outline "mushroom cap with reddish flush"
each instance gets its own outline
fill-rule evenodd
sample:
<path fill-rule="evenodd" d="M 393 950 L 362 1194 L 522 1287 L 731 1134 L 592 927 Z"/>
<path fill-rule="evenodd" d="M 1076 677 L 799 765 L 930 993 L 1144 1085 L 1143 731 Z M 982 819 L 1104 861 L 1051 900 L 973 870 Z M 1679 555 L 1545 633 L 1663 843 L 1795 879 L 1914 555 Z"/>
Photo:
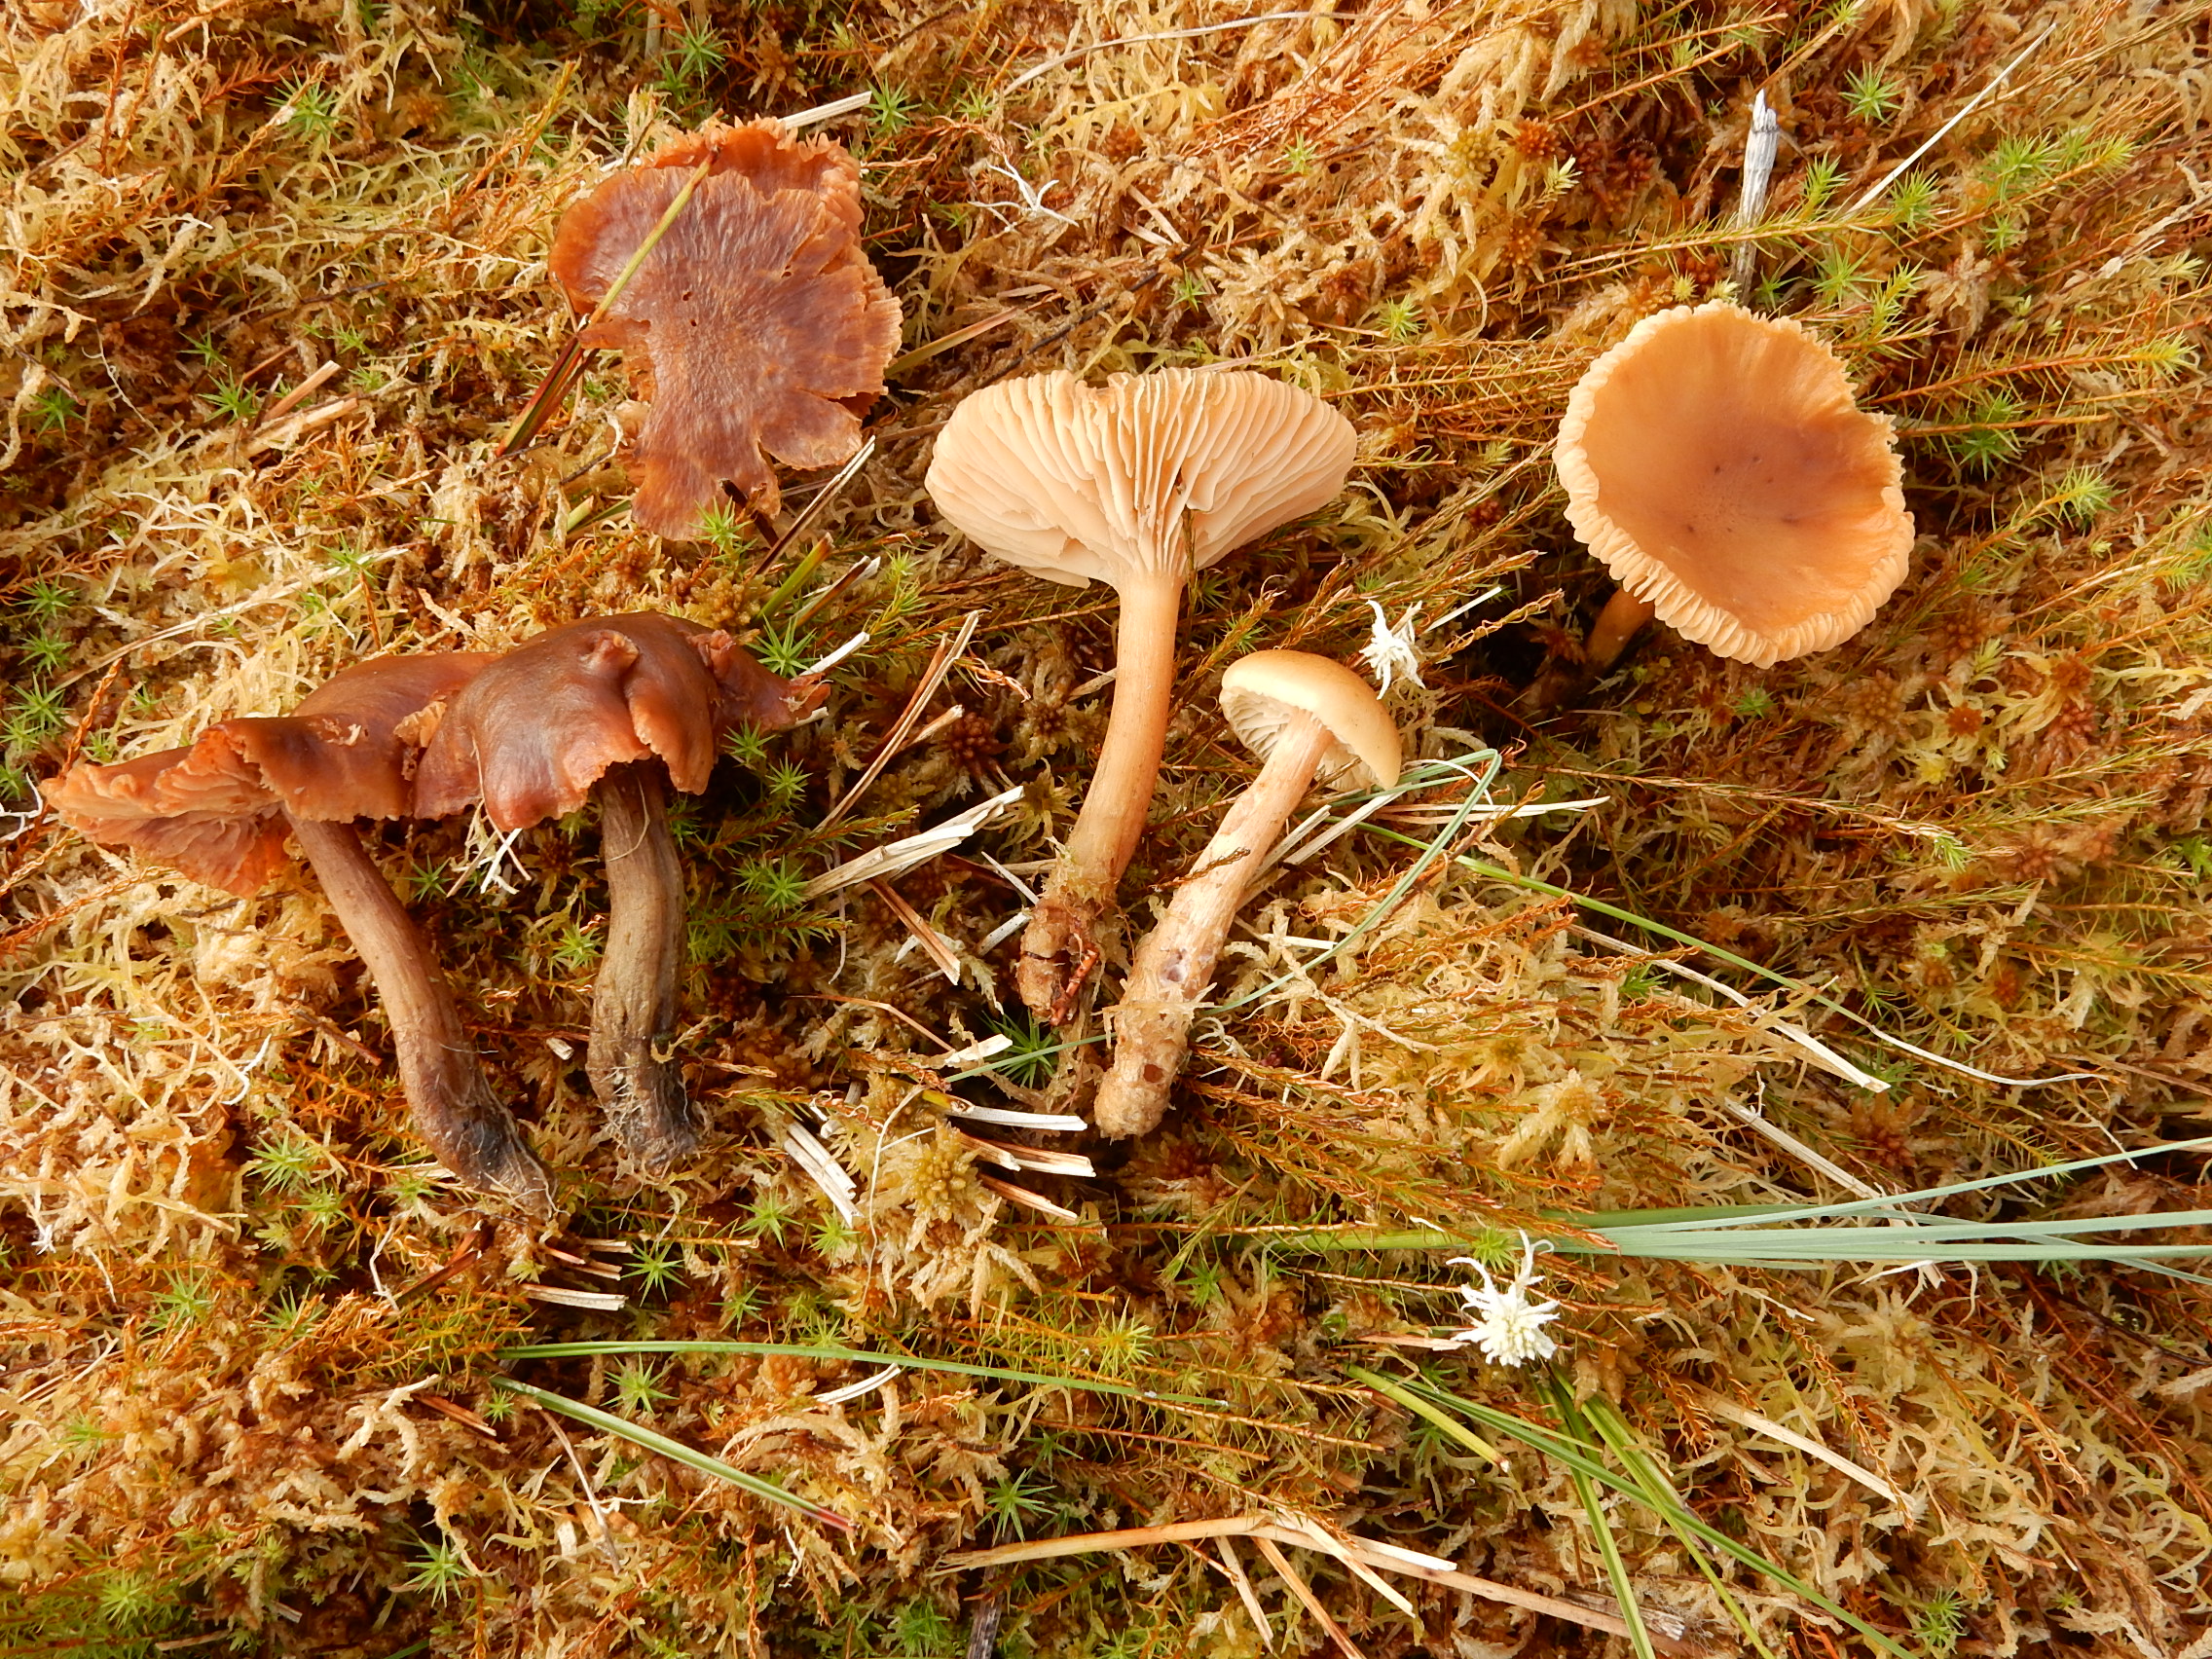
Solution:
<path fill-rule="evenodd" d="M 1833 646 L 1862 629 L 1906 574 L 1913 538 L 1890 420 L 1858 409 L 1845 368 L 1824 343 L 1793 320 L 1763 317 L 1724 301 L 1653 314 L 1594 362 L 1571 393 L 1555 448 L 1555 465 L 1568 498 L 1567 516 L 1578 536 L 1629 592 L 1652 604 L 1659 619 L 1722 656 L 1762 666 Z"/>
<path fill-rule="evenodd" d="M 447 652 L 385 657 L 354 665 L 326 682 L 285 717 L 229 719 L 206 729 L 194 744 L 108 765 L 79 764 L 49 787 L 46 796 L 65 822 L 97 843 L 140 851 L 200 881 L 244 896 L 259 890 L 285 862 L 286 817 L 327 822 L 405 817 L 412 811 L 413 774 L 424 726 L 494 658 L 490 653 Z"/>
<path fill-rule="evenodd" d="M 702 163 L 712 169 L 584 341 L 645 353 L 651 407 L 631 457 L 637 479 L 634 513 L 642 528 L 673 538 L 693 536 L 725 479 L 735 483 L 762 512 L 776 512 L 781 496 L 766 455 L 802 469 L 841 464 L 859 448 L 861 413 L 883 391 L 882 372 L 899 343 L 900 308 L 861 247 L 857 164 L 831 140 L 797 141 L 777 122 L 713 129 L 674 142 L 645 165 L 616 173 L 564 213 L 548 264 L 579 312 L 598 305 Z"/>
<path fill-rule="evenodd" d="M 1399 730 L 1374 689 L 1356 672 L 1328 658 L 1293 650 L 1265 650 L 1240 657 L 1224 672 L 1220 697 L 1223 712 L 1239 741 L 1265 760 L 1295 715 L 1305 714 L 1323 726 L 1335 741 L 1315 773 L 1327 785 L 1390 788 L 1397 782 L 1403 761 Z"/>
<path fill-rule="evenodd" d="M 1205 569 L 1235 547 L 1323 505 L 1340 492 L 1354 459 L 1355 431 L 1343 416 L 1309 393 L 1262 374 L 1177 368 L 1113 376 L 1099 388 L 1063 370 L 1002 382 L 964 398 L 939 435 L 925 483 L 940 513 L 987 551 L 1045 578 L 1079 587 L 1096 579 L 1118 587 L 1131 574 Z"/>
<path fill-rule="evenodd" d="M 695 794 L 706 787 L 722 736 L 741 723 L 774 730 L 791 726 L 820 699 L 821 688 L 775 678 L 739 650 L 726 634 L 655 612 L 585 620 L 547 631 L 495 661 L 449 704 L 426 746 L 415 781 L 414 811 L 425 818 L 445 817 L 481 801 L 492 824 L 504 832 L 576 810 L 608 767 L 650 757 L 664 761 L 675 789 Z"/>

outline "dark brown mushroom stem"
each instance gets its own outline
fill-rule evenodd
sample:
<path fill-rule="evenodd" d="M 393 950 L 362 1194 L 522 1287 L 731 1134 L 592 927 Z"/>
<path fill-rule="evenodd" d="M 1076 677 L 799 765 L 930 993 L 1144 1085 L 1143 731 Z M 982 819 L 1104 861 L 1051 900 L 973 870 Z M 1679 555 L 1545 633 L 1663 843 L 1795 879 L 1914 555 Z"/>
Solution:
<path fill-rule="evenodd" d="M 682 934 L 683 881 L 665 815 L 669 790 L 696 794 L 707 787 L 721 737 L 743 723 L 771 731 L 790 727 L 819 704 L 827 689 L 817 679 L 781 680 L 748 658 L 725 634 L 654 612 L 582 620 L 540 634 L 488 667 L 447 708 L 416 772 L 415 810 L 442 818 L 480 802 L 494 828 L 507 832 L 599 802 L 604 859 L 610 894 L 608 935 L 595 994 L 588 1074 L 619 1141 L 647 1172 L 661 1171 L 694 1148 L 703 1124 L 683 1092 L 673 1051 Z"/>
<path fill-rule="evenodd" d="M 1294 715 L 1252 785 L 1238 797 L 1193 866 L 1194 873 L 1178 887 L 1165 914 L 1137 951 L 1119 1005 L 1112 1013 L 1113 1063 L 1095 1097 L 1093 1117 L 1100 1133 L 1115 1138 L 1144 1134 L 1159 1124 L 1188 1049 L 1191 1025 L 1212 980 L 1217 958 L 1262 858 L 1274 843 L 1336 740 L 1327 727 L 1308 714 Z"/>
<path fill-rule="evenodd" d="M 595 1093 L 605 1106 L 616 1136 L 648 1170 L 666 1169 L 695 1150 L 701 1126 L 673 1055 L 683 929 L 684 883 L 678 852 L 666 819 L 668 791 L 666 767 L 656 759 L 612 765 L 592 790 L 599 807 L 603 861 L 609 891 L 608 932 L 594 993 L 588 1070 Z"/>
<path fill-rule="evenodd" d="M 411 1105 L 414 1125 L 442 1163 L 471 1185 L 500 1189 L 535 1210 L 550 1211 L 553 1195 L 547 1173 L 525 1143 L 513 1118 L 491 1090 L 448 982 L 431 958 L 426 942 L 371 859 L 352 825 L 287 816 L 292 836 L 301 848 L 376 988 L 389 1024 L 402 1087 Z"/>

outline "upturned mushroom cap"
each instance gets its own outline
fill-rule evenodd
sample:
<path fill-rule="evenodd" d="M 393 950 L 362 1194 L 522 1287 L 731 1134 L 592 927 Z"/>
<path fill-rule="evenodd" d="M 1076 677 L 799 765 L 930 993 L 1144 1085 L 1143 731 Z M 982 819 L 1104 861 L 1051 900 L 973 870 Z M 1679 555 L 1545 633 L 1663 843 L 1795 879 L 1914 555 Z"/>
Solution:
<path fill-rule="evenodd" d="M 229 719 L 206 729 L 194 744 L 110 765 L 80 764 L 49 787 L 48 797 L 63 820 L 97 843 L 141 851 L 191 877 L 240 895 L 257 892 L 285 862 L 286 817 L 328 822 L 404 817 L 411 811 L 412 778 L 424 723 L 495 657 L 488 653 L 426 653 L 375 659 L 347 669 L 309 696 L 287 717 Z"/>
<path fill-rule="evenodd" d="M 1718 655 L 1762 666 L 1836 645 L 1862 628 L 1905 576 L 1914 535 L 1889 419 L 1858 410 L 1844 366 L 1821 341 L 1793 320 L 1761 317 L 1730 303 L 1716 302 L 1653 314 L 1593 363 L 1571 394 L 1554 454 L 1576 535 L 1629 591 L 1654 605 L 1658 618 Z"/>
<path fill-rule="evenodd" d="M 608 767 L 657 756 L 677 790 L 695 793 L 705 788 L 722 736 L 741 722 L 776 730 L 793 725 L 821 696 L 821 688 L 780 680 L 751 660 L 722 633 L 655 612 L 581 621 L 545 632 L 494 662 L 451 702 L 425 749 L 415 783 L 414 810 L 427 818 L 445 817 L 481 801 L 492 824 L 504 832 L 578 809 Z"/>
<path fill-rule="evenodd" d="M 670 537 L 691 536 L 726 478 L 768 513 L 779 505 L 778 482 L 762 452 L 802 469 L 847 461 L 860 443 L 860 415 L 883 390 L 882 372 L 899 343 L 900 308 L 861 248 L 857 164 L 831 140 L 796 141 L 776 122 L 710 129 L 663 149 L 648 164 L 617 173 L 563 214 L 549 269 L 580 312 L 598 304 L 702 162 L 713 168 L 602 319 L 584 337 L 592 345 L 644 350 L 652 408 L 635 445 L 636 517 L 643 528 Z"/>
<path fill-rule="evenodd" d="M 1236 546 L 1321 506 L 1339 493 L 1355 455 L 1351 424 L 1315 396 L 1255 372 L 1165 369 L 1114 377 L 1095 389 L 1065 370 L 1002 382 L 964 398 L 940 432 L 925 483 L 940 513 L 988 552 L 1049 579 L 1079 587 L 1095 578 L 1118 587 L 1131 572 L 1203 570 Z"/>
<path fill-rule="evenodd" d="M 1372 687 L 1356 673 L 1334 660 L 1295 650 L 1264 650 L 1240 658 L 1224 671 L 1220 699 L 1223 712 L 1239 741 L 1265 760 L 1294 715 L 1304 713 L 1321 724 L 1336 741 L 1315 773 L 1324 784 L 1387 788 L 1397 783 L 1403 759 L 1399 729 Z"/>

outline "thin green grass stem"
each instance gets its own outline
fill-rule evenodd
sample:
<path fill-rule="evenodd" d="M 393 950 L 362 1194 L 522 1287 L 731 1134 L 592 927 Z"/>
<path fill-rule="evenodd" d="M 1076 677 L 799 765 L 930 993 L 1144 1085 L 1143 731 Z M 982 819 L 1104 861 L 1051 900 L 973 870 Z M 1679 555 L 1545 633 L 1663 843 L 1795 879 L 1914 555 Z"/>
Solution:
<path fill-rule="evenodd" d="M 713 167 L 711 159 L 698 166 L 595 306 L 588 318 L 565 346 L 547 379 L 494 453 L 497 458 L 508 455 L 527 445 L 558 407 L 582 365 L 584 335 L 601 320 L 682 210 Z"/>
<path fill-rule="evenodd" d="M 1580 1468 L 1569 1468 L 1569 1477 L 1592 1527 L 1594 1537 L 1638 1659 L 1658 1659 L 1635 1593 L 1635 1585 L 1604 1509 L 1604 1501 L 1593 1479 Z M 1588 1435 L 1570 1391 L 1554 1373 L 1547 1381 L 1555 1411 L 1567 1432 L 1587 1443 Z"/>
<path fill-rule="evenodd" d="M 1460 1415 L 1518 1440 L 1603 1484 L 1649 1505 L 1656 1494 L 1646 1493 L 1589 1455 L 1592 1451 L 1507 1413 L 1464 1398 L 1429 1384 L 1398 1382 L 1359 1367 L 1345 1367 L 1346 1376 L 1373 1388 L 1456 1437 Z M 1920 1658 L 1787 1569 L 1706 1524 L 1685 1506 L 1677 1507 L 1677 1523 L 1709 1546 L 1776 1582 L 1850 1627 L 1869 1642 L 1898 1659 Z"/>
<path fill-rule="evenodd" d="M 1025 1384 L 1091 1392 L 1154 1404 L 1223 1409 L 1225 1402 L 1201 1397 L 1153 1391 L 1097 1380 L 1030 1372 L 892 1352 L 856 1349 L 836 1345 L 793 1345 L 722 1340 L 643 1340 L 635 1341 L 591 1341 L 531 1345 L 501 1350 L 501 1361 L 656 1353 L 778 1356 L 904 1367 Z"/>
<path fill-rule="evenodd" d="M 569 1418 L 736 1486 L 763 1499 L 796 1511 L 821 1524 L 848 1532 L 854 1530 L 854 1523 L 794 1493 L 773 1482 L 739 1469 L 712 1456 L 603 1410 L 506 1377 L 493 1377 L 494 1383 L 545 1409 Z"/>
<path fill-rule="evenodd" d="M 1796 993 L 1856 1024 L 1884 1045 L 1976 1079 L 2009 1088 L 2040 1088 L 2072 1081 L 2095 1081 L 2100 1073 L 2073 1072 L 2036 1079 L 2017 1079 L 1987 1072 L 1928 1050 L 1891 1034 L 1810 984 L 1683 932 L 1595 898 L 1464 855 L 1456 855 L 1453 861 L 1472 872 L 1530 891 L 1566 900 L 1581 907 L 1700 950 L 1720 961 Z M 1385 828 L 1365 823 L 1359 827 L 1370 833 L 1407 845 L 1428 849 L 1435 845 Z"/>

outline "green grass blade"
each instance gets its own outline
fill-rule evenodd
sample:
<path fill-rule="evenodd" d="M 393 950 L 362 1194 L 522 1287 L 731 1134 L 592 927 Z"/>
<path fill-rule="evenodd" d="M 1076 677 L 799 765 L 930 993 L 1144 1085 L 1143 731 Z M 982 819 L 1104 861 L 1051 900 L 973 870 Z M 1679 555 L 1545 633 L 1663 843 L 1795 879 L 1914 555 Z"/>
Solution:
<path fill-rule="evenodd" d="M 1657 1659 L 1624 1558 L 1606 1517 L 1596 1482 L 1580 1469 L 1569 1468 L 1570 1479 L 1589 1521 L 1637 1659 Z M 1555 1375 L 1548 1381 L 1555 1410 L 1568 1434 L 1587 1440 L 1570 1391 Z"/>
<path fill-rule="evenodd" d="M 1490 1428 L 1511 1437 L 1643 1502 L 1648 1500 L 1639 1489 L 1591 1456 L 1587 1450 L 1508 1413 L 1482 1405 L 1423 1382 L 1398 1383 L 1360 1367 L 1346 1367 L 1345 1373 L 1452 1433 L 1459 1413 Z M 1797 1576 L 1705 1523 L 1684 1505 L 1678 1510 L 1679 1524 L 1708 1545 L 1777 1583 L 1856 1631 L 1869 1642 L 1898 1659 L 1921 1658 Z"/>
<path fill-rule="evenodd" d="M 1774 1219 L 1825 1220 L 1943 1201 L 1952 1198 L 2020 1183 L 2065 1178 L 2076 1173 L 2161 1154 L 2212 1150 L 2212 1136 L 2159 1144 L 1911 1192 L 1825 1203 L 1771 1208 Z M 1626 1222 L 1620 1225 L 1647 1225 L 1655 1228 L 1754 1225 L 1771 1206 L 1715 1206 L 1708 1211 L 1680 1211 L 1682 1219 Z M 1593 1228 L 1609 1218 L 1591 1216 L 1561 1217 Z M 1716 1219 L 1700 1221 L 1701 1214 Z"/>
<path fill-rule="evenodd" d="M 739 1469 L 712 1456 L 605 1411 L 507 1377 L 493 1377 L 494 1383 L 535 1404 L 736 1486 L 759 1497 L 796 1511 L 824 1525 L 848 1532 L 854 1530 L 854 1523 L 791 1492 L 773 1482 Z"/>
<path fill-rule="evenodd" d="M 1023 1371 L 892 1352 L 858 1349 L 835 1345 L 798 1345 L 718 1340 L 641 1340 L 633 1341 L 588 1341 L 528 1345 L 501 1350 L 502 1361 L 655 1353 L 781 1356 L 896 1366 L 968 1376 L 989 1380 L 1091 1392 L 1156 1404 L 1222 1409 L 1226 1402 L 1196 1396 L 1159 1392 L 1098 1380 Z"/>
<path fill-rule="evenodd" d="M 1661 1517 L 1712 1588 L 1717 1600 L 1749 1644 L 1764 1659 L 1776 1659 L 1694 1533 L 1680 1523 L 1688 1507 L 1674 1485 L 1643 1452 L 1622 1415 L 1609 1400 L 1595 1397 L 1582 1409 L 1586 1419 L 1630 1476 L 1645 1491 L 1643 1501 Z"/>

